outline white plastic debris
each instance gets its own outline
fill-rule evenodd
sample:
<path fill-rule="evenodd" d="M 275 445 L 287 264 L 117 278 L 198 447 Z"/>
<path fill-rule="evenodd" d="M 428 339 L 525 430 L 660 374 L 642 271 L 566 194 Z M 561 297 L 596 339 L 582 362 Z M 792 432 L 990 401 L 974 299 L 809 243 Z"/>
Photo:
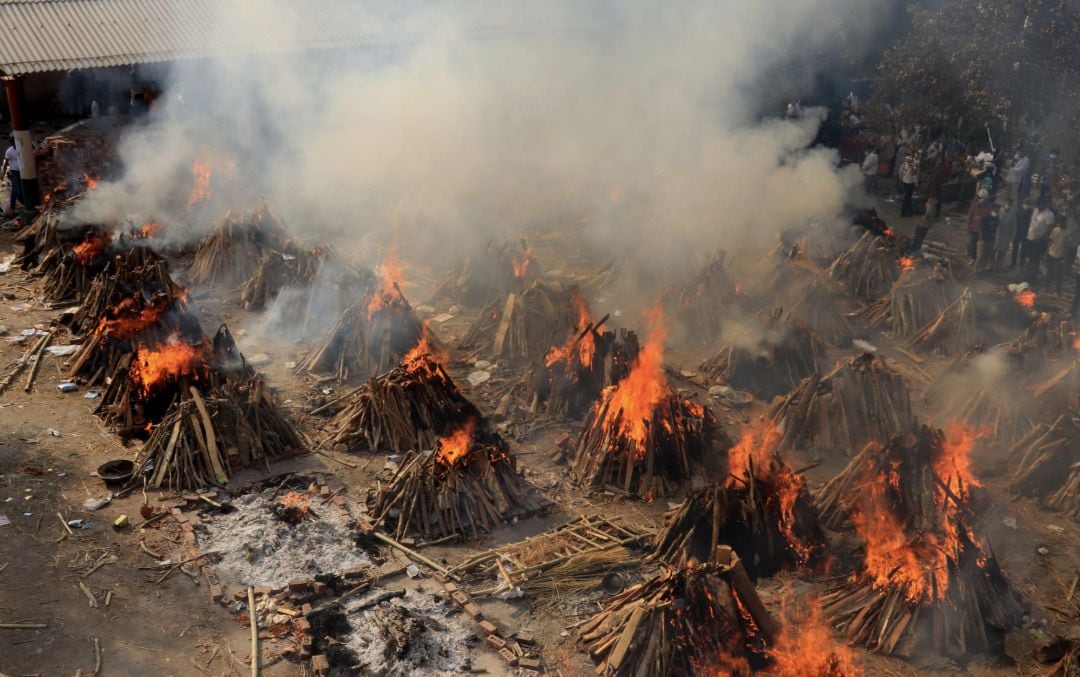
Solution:
<path fill-rule="evenodd" d="M 247 360 L 248 364 L 254 367 L 259 367 L 268 365 L 272 362 L 272 358 L 267 353 L 259 353 L 252 356 Z"/>
<path fill-rule="evenodd" d="M 500 592 L 495 595 L 498 599 L 504 600 L 524 598 L 524 591 L 519 587 L 515 586 L 513 588 Z"/>
<path fill-rule="evenodd" d="M 864 352 L 874 353 L 878 352 L 878 348 L 874 345 L 860 339 L 853 339 L 852 343 L 855 347 Z"/>
<path fill-rule="evenodd" d="M 455 316 L 449 313 L 441 313 L 431 318 L 433 322 L 438 323 L 443 323 L 449 320 L 454 318 Z"/>
<path fill-rule="evenodd" d="M 0 262 L 0 274 L 6 273 L 10 271 L 14 260 L 16 255 L 10 255 Z"/>
<path fill-rule="evenodd" d="M 95 399 L 101 395 L 100 390 L 88 390 L 84 395 L 84 399 Z"/>
<path fill-rule="evenodd" d="M 476 386 L 480 385 L 490 380 L 491 376 L 490 372 L 479 370 L 471 373 L 467 376 L 467 379 L 471 385 Z"/>
<path fill-rule="evenodd" d="M 45 347 L 45 350 L 51 354 L 59 357 L 72 355 L 77 351 L 80 346 L 75 344 L 68 344 L 70 345 L 52 346 Z"/>
<path fill-rule="evenodd" d="M 83 508 L 88 511 L 96 511 L 110 504 L 112 498 L 107 496 L 108 497 L 86 499 L 83 504 Z"/>
<path fill-rule="evenodd" d="M 57 384 L 57 389 L 61 392 L 72 392 L 77 390 L 77 385 L 73 382 L 64 382 Z"/>
<path fill-rule="evenodd" d="M 481 370 L 486 370 L 492 368 L 492 362 L 485 360 L 479 360 L 474 363 L 474 368 Z"/>
<path fill-rule="evenodd" d="M 50 428 L 48 430 L 49 435 L 50 435 L 54 437 L 61 437 L 62 433 L 56 429 Z"/>
<path fill-rule="evenodd" d="M 1004 525 L 1014 530 L 1018 529 L 1018 524 L 1016 518 L 1012 517 L 1006 517 L 1002 520 Z"/>
<path fill-rule="evenodd" d="M 421 572 L 418 566 L 414 564 L 409 564 L 411 565 L 407 566 L 405 571 L 407 575 L 410 579 L 415 579 L 421 576 Z"/>

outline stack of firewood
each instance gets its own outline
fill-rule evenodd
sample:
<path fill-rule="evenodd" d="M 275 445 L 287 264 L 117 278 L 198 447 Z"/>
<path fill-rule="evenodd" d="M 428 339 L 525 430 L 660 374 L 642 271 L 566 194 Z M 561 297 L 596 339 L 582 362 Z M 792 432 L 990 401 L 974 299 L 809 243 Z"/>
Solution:
<path fill-rule="evenodd" d="M 1038 498 L 1047 508 L 1059 511 L 1071 517 L 1080 517 L 1080 466 L 1076 451 L 1080 441 L 1080 422 L 1070 415 L 1062 414 L 1051 424 L 1041 424 L 1033 428 L 1031 432 L 1013 445 L 1008 454 L 1008 459 L 1014 459 L 1011 471 L 1011 488 L 1017 493 Z"/>
<path fill-rule="evenodd" d="M 779 312 L 770 312 L 762 324 L 746 328 L 730 338 L 727 344 L 714 356 L 699 366 L 700 371 L 709 381 L 725 384 L 735 388 L 748 391 L 761 398 L 769 399 L 786 392 L 825 366 L 825 353 L 823 344 L 814 331 L 803 323 L 781 320 Z"/>
<path fill-rule="evenodd" d="M 935 350 L 947 355 L 959 354 L 976 348 L 985 343 L 986 335 L 980 329 L 976 316 L 976 309 L 970 289 L 965 288 L 958 298 L 943 309 L 937 317 L 914 334 L 911 339 L 911 344 L 915 349 L 926 352 Z"/>
<path fill-rule="evenodd" d="M 545 507 L 546 502 L 536 496 L 517 470 L 516 462 L 507 445 L 497 434 L 474 429 L 474 420 L 470 419 L 457 431 L 439 439 L 432 449 L 418 451 L 407 456 L 385 482 L 379 482 L 369 502 L 372 526 L 381 528 L 401 539 L 411 535 L 434 539 L 455 535 L 474 538 L 507 524 L 511 519 L 529 516 Z"/>
<path fill-rule="evenodd" d="M 805 324 L 828 343 L 839 346 L 848 345 L 855 335 L 855 330 L 848 318 L 849 302 L 842 292 L 830 280 L 818 278 L 803 288 L 789 309 L 785 319 L 799 321 Z"/>
<path fill-rule="evenodd" d="M 229 212 L 203 239 L 195 253 L 188 275 L 193 284 L 213 284 L 236 285 L 242 283 L 252 275 L 267 250 L 282 251 L 288 239 L 288 235 L 284 227 L 265 205 L 260 208 L 246 213 L 236 214 Z"/>
<path fill-rule="evenodd" d="M 735 287 L 728 275 L 725 264 L 726 252 L 720 251 L 710 257 L 706 264 L 698 273 L 667 291 L 661 299 L 661 303 L 686 332 L 686 336 L 692 340 L 703 343 L 712 342 L 720 332 L 724 313 L 729 312 L 736 299 Z"/>
<path fill-rule="evenodd" d="M 783 432 L 781 448 L 813 447 L 822 450 L 840 450 L 849 455 L 853 454 L 867 442 L 888 440 L 896 430 L 908 429 L 914 421 L 909 390 L 903 377 L 870 352 L 845 361 L 824 376 L 816 374 L 809 377 L 785 396 L 774 402 L 769 413 L 770 418 Z"/>
<path fill-rule="evenodd" d="M 957 282 L 949 266 L 943 263 L 935 264 L 919 263 L 909 265 L 892 286 L 888 295 L 864 306 L 858 314 L 872 328 L 886 326 L 894 337 L 910 338 L 939 318 L 956 296 L 955 289 Z"/>
<path fill-rule="evenodd" d="M 682 398 L 664 383 L 665 391 L 646 419 L 639 421 L 629 420 L 629 412 L 614 409 L 618 400 L 613 394 L 629 380 L 625 380 L 619 385 L 608 388 L 589 414 L 578 440 L 571 463 L 573 473 L 579 483 L 590 488 L 612 490 L 619 494 L 649 500 L 672 494 L 700 470 L 702 462 L 720 445 L 730 445 L 712 412 L 700 404 Z"/>
<path fill-rule="evenodd" d="M 454 270 L 437 287 L 431 298 L 431 302 L 442 301 L 478 306 L 494 298 L 502 297 L 511 293 L 521 293 L 527 285 L 541 276 L 541 272 L 530 245 L 524 239 L 514 243 L 489 242 L 477 256 L 466 258 L 457 264 Z"/>
<path fill-rule="evenodd" d="M 839 255 L 828 269 L 829 276 L 841 284 L 856 298 L 866 301 L 875 300 L 885 295 L 900 276 L 901 270 L 895 238 L 879 235 L 866 231 L 859 240 Z"/>
<path fill-rule="evenodd" d="M 1018 626 L 1025 611 L 1024 603 L 1003 574 L 991 550 L 982 543 L 974 529 L 969 496 L 973 478 L 965 477 L 964 462 L 956 458 L 942 432 L 923 426 L 912 432 L 895 436 L 885 444 L 871 443 L 835 478 L 823 487 L 818 497 L 823 520 L 834 526 L 850 520 L 866 544 L 860 563 L 821 599 L 834 626 L 854 644 L 878 653 L 908 656 L 924 646 L 961 657 L 975 651 L 998 651 L 1004 630 Z"/>
<path fill-rule="evenodd" d="M 67 324 L 74 334 L 84 334 L 91 331 L 97 326 L 99 319 L 107 314 L 110 308 L 115 308 L 125 299 L 138 295 L 154 297 L 159 294 L 175 297 L 183 295 L 183 290 L 170 278 L 167 261 L 147 247 L 138 246 L 127 248 L 109 260 L 102 272 L 95 277 L 87 295 Z"/>
<path fill-rule="evenodd" d="M 587 323 L 589 316 L 587 304 L 579 288 L 534 281 L 524 292 L 507 294 L 489 303 L 476 318 L 459 343 L 459 348 L 481 354 L 494 359 L 511 363 L 529 362 L 543 358 L 553 347 L 562 345 L 573 332 L 585 328 L 580 322 L 583 318 Z"/>
<path fill-rule="evenodd" d="M 692 567 L 665 568 L 657 575 L 609 598 L 602 611 L 579 626 L 579 640 L 596 665 L 595 674 L 617 677 L 640 677 L 646 675 L 686 675 L 692 677 L 725 674 L 746 674 L 752 665 L 764 668 L 766 644 L 779 634 L 779 626 L 768 613 L 738 560 L 734 557 L 733 564 L 710 563 Z"/>
<path fill-rule="evenodd" d="M 400 454 L 410 450 L 432 449 L 439 437 L 479 416 L 476 407 L 464 397 L 443 367 L 428 355 L 417 355 L 407 362 L 369 380 L 365 385 L 320 409 L 337 411 L 328 425 L 324 442 L 329 445 L 344 444 L 350 451 L 366 451 L 385 450 Z"/>
<path fill-rule="evenodd" d="M 375 291 L 371 297 L 357 302 L 346 309 L 331 328 L 297 366 L 296 371 L 329 374 L 344 382 L 354 376 L 382 372 L 394 367 L 425 335 L 424 327 L 398 286 L 394 284 L 392 292 Z"/>
<path fill-rule="evenodd" d="M 280 322 L 286 326 L 299 322 L 304 327 L 310 322 L 309 314 L 313 308 L 325 307 L 346 308 L 349 304 L 343 301 L 350 296 L 353 300 L 371 293 L 374 277 L 373 272 L 356 268 L 343 260 L 331 246 L 322 245 L 311 248 L 287 246 L 281 251 L 267 250 L 252 274 L 241 287 L 241 303 L 246 310 L 264 310 L 287 288 L 302 292 L 290 300 L 290 308 L 283 308 Z M 337 303 L 326 303 L 328 293 L 342 300 Z"/>

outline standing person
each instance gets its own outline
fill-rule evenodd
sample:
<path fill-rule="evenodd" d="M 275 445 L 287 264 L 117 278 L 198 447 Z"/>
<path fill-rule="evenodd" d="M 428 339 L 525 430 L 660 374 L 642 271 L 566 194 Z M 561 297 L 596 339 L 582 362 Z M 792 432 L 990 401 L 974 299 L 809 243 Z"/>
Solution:
<path fill-rule="evenodd" d="M 899 176 L 903 194 L 903 200 L 900 213 L 900 217 L 907 217 L 914 214 L 914 208 L 912 202 L 913 194 L 918 181 L 917 160 L 909 154 L 904 160 L 900 167 Z"/>
<path fill-rule="evenodd" d="M 977 195 L 977 199 L 969 208 L 967 224 L 968 240 L 967 253 L 973 267 L 977 258 L 977 248 L 980 237 L 982 225 L 981 221 L 983 216 L 991 210 L 988 191 L 980 190 Z"/>
<path fill-rule="evenodd" d="M 6 174 L 10 181 L 10 193 L 9 206 L 5 214 L 9 216 L 14 214 L 17 200 L 22 203 L 21 166 L 21 157 L 15 142 L 14 135 L 9 135 L 9 146 L 5 152 L 3 164 L 0 168 L 0 176 Z"/>
<path fill-rule="evenodd" d="M 1047 252 L 1047 271 L 1046 280 L 1048 289 L 1052 289 L 1059 297 L 1062 293 L 1064 269 L 1066 265 L 1066 259 L 1068 235 L 1063 220 L 1059 219 L 1055 224 L 1050 234 Z"/>
<path fill-rule="evenodd" d="M 994 245 L 999 224 L 999 215 L 997 210 L 991 205 L 990 209 L 984 211 L 979 222 L 979 239 L 977 247 L 977 257 L 974 271 L 978 274 L 989 272 L 992 267 Z"/>
<path fill-rule="evenodd" d="M 1019 264 L 1023 270 L 1028 256 L 1027 243 L 1027 238 L 1033 209 L 1031 203 L 1025 199 L 1016 207 L 1016 225 L 1011 256 L 1010 269 L 1014 268 Z"/>
<path fill-rule="evenodd" d="M 865 186 L 866 191 L 872 195 L 877 195 L 878 185 L 877 177 L 879 169 L 879 157 L 877 151 L 871 146 L 861 165 L 861 170 L 864 176 Z"/>
<path fill-rule="evenodd" d="M 1030 160 L 1026 153 L 1019 148 L 1013 157 L 1013 161 L 1006 173 L 1004 181 L 1006 186 L 1005 197 L 1012 200 L 1014 203 L 1018 203 L 1020 198 L 1020 187 L 1030 168 Z"/>
<path fill-rule="evenodd" d="M 1029 228 L 1027 241 L 1028 251 L 1028 263 L 1026 280 L 1030 286 L 1035 287 L 1040 273 L 1040 266 L 1043 258 L 1047 252 L 1050 234 L 1055 224 L 1055 214 L 1050 208 L 1047 200 L 1040 200 L 1038 206 L 1033 210 Z"/>
<path fill-rule="evenodd" d="M 994 242 L 994 254 L 993 269 L 1001 269 L 1005 268 L 1005 261 L 1009 251 L 1010 245 L 1014 242 L 1017 224 L 1016 211 L 1012 198 L 1006 198 L 1004 204 L 999 210 L 999 220 L 997 232 Z"/>
<path fill-rule="evenodd" d="M 935 224 L 937 216 L 937 198 L 931 194 L 926 201 L 926 208 L 921 222 L 916 228 L 914 237 L 907 249 L 907 253 L 913 253 L 921 250 L 926 235 Z"/>

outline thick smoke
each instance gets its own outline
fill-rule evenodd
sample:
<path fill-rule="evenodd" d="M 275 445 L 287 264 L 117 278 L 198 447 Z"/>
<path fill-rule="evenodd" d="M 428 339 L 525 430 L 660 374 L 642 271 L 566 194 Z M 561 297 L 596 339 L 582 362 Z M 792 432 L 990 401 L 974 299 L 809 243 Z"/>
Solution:
<path fill-rule="evenodd" d="M 467 254 L 491 237 L 518 237 L 526 227 L 557 225 L 570 229 L 581 249 L 599 259 L 630 249 L 653 270 L 669 267 L 683 274 L 695 255 L 723 248 L 731 252 L 761 251 L 781 230 L 837 221 L 858 170 L 837 171 L 834 152 L 808 148 L 822 119 L 816 110 L 795 122 L 776 120 L 773 103 L 808 90 L 815 74 L 859 51 L 859 35 L 869 35 L 884 0 L 804 0 L 612 3 L 555 0 L 541 3 L 424 3 L 393 18 L 370 16 L 373 47 L 177 63 L 151 119 L 130 133 L 122 147 L 125 175 L 84 202 L 80 218 L 152 220 L 204 229 L 230 209 L 248 209 L 263 196 L 301 237 L 334 241 L 345 250 L 365 240 L 385 242 L 395 232 L 405 255 L 430 262 Z M 271 26 L 255 38 L 269 44 L 305 21 L 291 13 L 306 3 L 251 2 L 251 26 Z M 189 206 L 193 162 L 200 159 L 214 171 L 210 197 Z M 223 23 L 208 15 L 205 30 Z"/>

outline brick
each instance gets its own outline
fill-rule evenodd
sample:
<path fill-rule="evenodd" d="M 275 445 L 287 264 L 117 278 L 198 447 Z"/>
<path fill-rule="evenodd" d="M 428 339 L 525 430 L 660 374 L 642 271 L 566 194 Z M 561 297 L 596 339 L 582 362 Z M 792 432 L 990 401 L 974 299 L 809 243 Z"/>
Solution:
<path fill-rule="evenodd" d="M 256 586 L 253 591 L 255 596 L 268 596 L 272 594 L 272 588 L 265 586 Z"/>
<path fill-rule="evenodd" d="M 452 582 L 447 581 L 442 583 L 442 587 L 448 594 L 452 595 L 459 590 L 458 586 Z"/>
<path fill-rule="evenodd" d="M 372 524 L 366 520 L 360 519 L 359 522 L 359 528 L 362 533 L 367 536 L 371 536 L 374 532 L 374 528 Z"/>
<path fill-rule="evenodd" d="M 519 677 L 540 677 L 541 673 L 536 670 L 521 668 L 519 671 Z"/>
<path fill-rule="evenodd" d="M 498 651 L 499 656 L 509 665 L 512 666 L 516 665 L 518 660 L 517 656 L 512 653 L 508 648 L 503 648 Z"/>
<path fill-rule="evenodd" d="M 345 508 L 347 504 L 346 499 L 340 495 L 336 495 L 331 499 L 331 503 L 336 506 L 340 508 Z"/>
<path fill-rule="evenodd" d="M 449 582 L 449 578 L 444 573 L 440 572 L 436 572 L 433 577 L 435 581 L 444 586 Z"/>
<path fill-rule="evenodd" d="M 170 513 L 177 522 L 183 524 L 188 522 L 187 518 L 179 508 L 171 508 Z"/>
<path fill-rule="evenodd" d="M 302 636 L 300 644 L 300 655 L 305 658 L 311 656 L 313 652 L 313 638 L 310 636 Z"/>
<path fill-rule="evenodd" d="M 484 620 L 479 623 L 479 626 L 484 633 L 488 635 L 494 635 L 498 634 L 498 629 L 490 620 Z"/>
<path fill-rule="evenodd" d="M 451 593 L 451 597 L 460 605 L 464 606 L 470 602 L 470 598 L 469 595 L 461 591 L 456 591 Z"/>
<path fill-rule="evenodd" d="M 492 634 L 486 637 L 486 641 L 488 645 L 497 651 L 504 649 L 507 645 L 506 641 L 496 635 Z"/>
<path fill-rule="evenodd" d="M 301 613 L 306 616 L 312 612 L 312 605 L 308 603 L 304 603 L 301 608 Z"/>
<path fill-rule="evenodd" d="M 246 589 L 242 589 L 234 591 L 233 596 L 234 601 L 247 601 L 247 596 Z"/>
<path fill-rule="evenodd" d="M 530 631 L 524 630 L 520 630 L 513 636 L 520 642 L 526 644 L 535 644 L 535 635 Z"/>
<path fill-rule="evenodd" d="M 483 614 L 479 606 L 471 602 L 464 605 L 463 609 L 466 614 L 471 618 L 478 621 L 483 618 Z"/>
<path fill-rule="evenodd" d="M 311 669 L 317 673 L 323 673 L 328 672 L 330 667 L 329 662 L 325 655 L 317 655 L 311 657 Z"/>
<path fill-rule="evenodd" d="M 516 656 L 520 657 L 524 655 L 524 651 L 521 647 L 516 641 L 511 640 L 507 642 L 507 647 L 511 649 L 515 654 Z"/>
<path fill-rule="evenodd" d="M 539 658 L 521 657 L 518 660 L 519 667 L 539 671 L 541 664 Z"/>
<path fill-rule="evenodd" d="M 309 621 L 305 618 L 298 618 L 293 621 L 294 628 L 299 632 L 306 635 L 310 633 L 311 629 L 311 625 Z"/>
<path fill-rule="evenodd" d="M 319 493 L 320 497 L 325 498 L 329 496 L 331 492 L 327 484 L 320 487 Z"/>
<path fill-rule="evenodd" d="M 213 584 L 209 586 L 210 595 L 212 602 L 219 602 L 223 599 L 224 595 L 223 588 L 217 584 Z"/>
<path fill-rule="evenodd" d="M 328 593 L 329 587 L 327 584 L 319 581 L 314 581 L 312 584 L 312 589 L 315 595 L 319 597 L 325 596 Z"/>
<path fill-rule="evenodd" d="M 308 581 L 293 581 L 288 584 L 288 589 L 292 592 L 306 592 L 310 590 L 310 586 Z"/>
<path fill-rule="evenodd" d="M 362 566 L 356 566 L 342 571 L 342 576 L 347 579 L 353 579 L 364 578 L 366 575 L 366 568 Z"/>
<path fill-rule="evenodd" d="M 181 528 L 183 532 L 188 533 L 194 533 L 194 526 L 190 522 L 184 521 L 186 522 L 181 523 Z"/>

